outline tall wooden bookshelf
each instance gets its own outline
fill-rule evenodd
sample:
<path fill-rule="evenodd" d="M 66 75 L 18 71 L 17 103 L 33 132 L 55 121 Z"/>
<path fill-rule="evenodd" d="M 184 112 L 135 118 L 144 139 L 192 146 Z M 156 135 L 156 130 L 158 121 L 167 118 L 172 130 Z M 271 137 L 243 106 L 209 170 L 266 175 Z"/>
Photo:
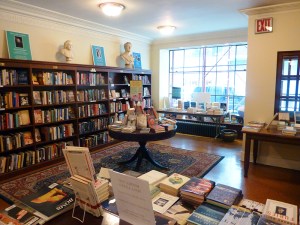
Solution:
<path fill-rule="evenodd" d="M 86 146 L 92 151 L 97 150 L 112 143 L 108 136 L 107 127 L 120 115 L 126 113 L 126 109 L 133 106 L 130 97 L 130 80 L 142 80 L 144 93 L 143 100 L 145 107 L 151 106 L 151 70 L 138 70 L 113 67 L 104 67 L 88 65 L 6 59 L 0 59 L 0 178 L 6 178 L 18 175 L 31 170 L 47 166 L 63 160 L 62 149 L 65 145 L 72 144 L 78 146 Z M 113 98 L 110 96 L 112 91 L 119 94 Z"/>

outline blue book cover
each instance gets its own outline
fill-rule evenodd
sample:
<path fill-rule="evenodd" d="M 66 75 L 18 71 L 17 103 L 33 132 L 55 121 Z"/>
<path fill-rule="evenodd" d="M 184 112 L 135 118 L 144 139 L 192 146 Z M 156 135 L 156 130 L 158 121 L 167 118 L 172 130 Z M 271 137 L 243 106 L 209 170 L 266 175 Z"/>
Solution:
<path fill-rule="evenodd" d="M 209 204 L 204 202 L 195 210 L 187 220 L 189 222 L 193 224 L 200 225 L 218 225 L 219 223 L 227 212 L 227 209 Z"/>
<path fill-rule="evenodd" d="M 104 52 L 104 48 L 100 46 L 92 45 L 92 53 L 94 65 L 101 66 L 106 66 L 106 62 Z"/>
<path fill-rule="evenodd" d="M 142 68 L 141 61 L 141 54 L 139 53 L 133 52 L 132 54 L 134 58 L 134 68 L 137 69 L 141 69 Z"/>

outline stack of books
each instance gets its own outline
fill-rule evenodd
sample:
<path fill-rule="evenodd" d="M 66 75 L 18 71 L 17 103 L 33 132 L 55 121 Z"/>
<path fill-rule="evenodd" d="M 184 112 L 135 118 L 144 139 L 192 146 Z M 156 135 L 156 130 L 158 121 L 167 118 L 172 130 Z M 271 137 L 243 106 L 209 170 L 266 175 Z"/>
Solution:
<path fill-rule="evenodd" d="M 138 177 L 140 179 L 148 181 L 149 185 L 155 186 L 159 186 L 157 185 L 163 180 L 168 177 L 167 174 L 160 172 L 156 170 L 152 170 Z"/>
<path fill-rule="evenodd" d="M 205 199 L 205 198 L 215 185 L 215 182 L 202 178 L 192 177 L 185 185 L 180 188 L 180 193 L 182 200 L 195 206 L 199 206 Z"/>
<path fill-rule="evenodd" d="M 250 121 L 250 122 L 246 124 L 246 125 L 242 127 L 242 131 L 257 132 L 258 132 L 264 127 L 265 127 L 266 124 L 263 122 L 254 121 Z"/>
<path fill-rule="evenodd" d="M 165 132 L 165 128 L 163 126 L 156 124 L 150 126 L 151 130 L 152 130 L 156 133 L 158 133 Z"/>
<path fill-rule="evenodd" d="M 298 207 L 295 205 L 283 202 L 270 199 L 267 199 L 261 218 L 258 224 L 279 224 L 294 225 L 298 224 Z"/>
<path fill-rule="evenodd" d="M 179 194 L 180 188 L 190 180 L 191 179 L 187 177 L 177 173 L 173 173 L 168 177 L 162 180 L 159 184 L 161 191 L 174 196 L 178 196 Z"/>
<path fill-rule="evenodd" d="M 212 190 L 207 196 L 206 201 L 211 204 L 215 205 L 228 209 L 233 205 L 237 205 L 242 198 L 243 197 L 242 190 L 229 186 L 222 184 L 216 184 L 214 188 Z"/>
<path fill-rule="evenodd" d="M 126 126 L 127 127 L 123 127 L 121 130 L 122 133 L 131 133 L 135 131 L 136 129 L 136 127 L 134 126 Z"/>
<path fill-rule="evenodd" d="M 295 136 L 297 132 L 297 129 L 296 131 L 295 127 L 288 126 L 283 129 L 282 130 L 282 134 L 285 135 Z"/>

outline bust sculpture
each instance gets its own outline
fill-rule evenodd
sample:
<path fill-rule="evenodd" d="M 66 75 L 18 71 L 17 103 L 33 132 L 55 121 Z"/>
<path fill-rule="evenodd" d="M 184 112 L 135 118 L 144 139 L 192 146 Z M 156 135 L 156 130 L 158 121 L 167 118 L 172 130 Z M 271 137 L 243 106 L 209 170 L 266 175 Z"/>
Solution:
<path fill-rule="evenodd" d="M 132 44 L 130 42 L 126 42 L 124 45 L 125 52 L 121 54 L 121 58 L 123 59 L 125 63 L 125 67 L 128 68 L 133 68 L 134 61 L 134 57 L 133 57 L 131 52 Z"/>
<path fill-rule="evenodd" d="M 69 40 L 68 40 L 64 42 L 64 48 L 61 49 L 61 53 L 66 57 L 66 60 L 67 62 L 72 61 L 72 60 L 74 57 L 72 50 L 72 42 Z"/>

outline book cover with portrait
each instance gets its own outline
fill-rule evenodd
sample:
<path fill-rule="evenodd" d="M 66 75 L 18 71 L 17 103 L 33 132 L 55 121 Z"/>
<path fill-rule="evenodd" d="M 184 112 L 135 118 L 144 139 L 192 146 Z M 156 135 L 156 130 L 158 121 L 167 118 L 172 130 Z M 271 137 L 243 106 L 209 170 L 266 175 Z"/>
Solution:
<path fill-rule="evenodd" d="M 93 45 L 91 46 L 92 48 L 92 53 L 94 65 L 101 66 L 106 66 L 106 62 L 104 52 L 104 48 L 100 46 Z"/>

